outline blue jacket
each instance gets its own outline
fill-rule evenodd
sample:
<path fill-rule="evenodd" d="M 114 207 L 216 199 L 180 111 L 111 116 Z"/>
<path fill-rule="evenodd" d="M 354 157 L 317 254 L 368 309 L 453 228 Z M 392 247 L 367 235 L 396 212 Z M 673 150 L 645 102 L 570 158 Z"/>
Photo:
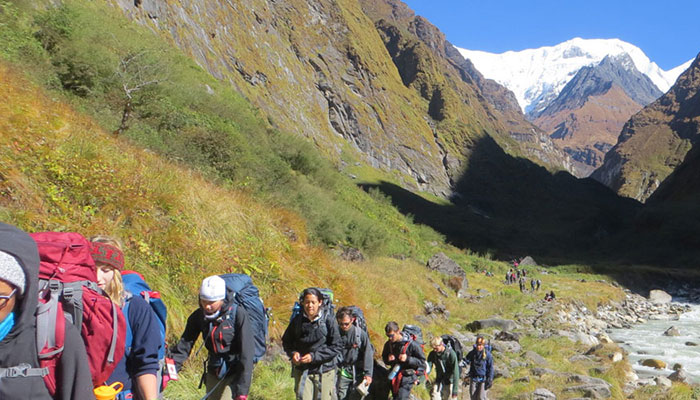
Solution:
<path fill-rule="evenodd" d="M 469 377 L 474 378 L 482 378 L 486 381 L 493 381 L 494 372 L 492 355 L 490 351 L 486 350 L 479 352 L 476 349 L 472 349 L 465 358 L 470 367 L 469 373 Z M 482 355 L 485 351 L 486 356 Z"/>
<path fill-rule="evenodd" d="M 106 383 L 110 384 L 121 381 L 124 385 L 124 391 L 131 390 L 137 377 L 145 374 L 157 374 L 159 367 L 158 353 L 162 345 L 160 338 L 159 323 L 149 304 L 140 296 L 136 295 L 128 299 L 129 304 L 128 313 L 125 317 L 129 319 L 129 323 L 132 333 L 132 348 L 127 350 L 128 356 L 123 357 Z"/>

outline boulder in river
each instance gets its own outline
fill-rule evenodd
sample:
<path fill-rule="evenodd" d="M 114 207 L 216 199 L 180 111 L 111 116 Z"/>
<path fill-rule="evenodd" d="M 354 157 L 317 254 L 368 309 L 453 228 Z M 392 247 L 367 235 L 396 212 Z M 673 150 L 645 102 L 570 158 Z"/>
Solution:
<path fill-rule="evenodd" d="M 656 359 L 645 359 L 640 361 L 641 365 L 654 368 L 657 369 L 665 369 L 667 364 L 663 361 Z"/>
<path fill-rule="evenodd" d="M 649 294 L 649 301 L 656 304 L 663 304 L 670 303 L 672 299 L 671 295 L 662 290 L 651 290 Z"/>
<path fill-rule="evenodd" d="M 675 382 L 686 382 L 687 380 L 687 376 L 683 369 L 680 369 L 673 372 L 673 373 L 668 376 L 668 379 Z"/>
<path fill-rule="evenodd" d="M 671 326 L 662 334 L 665 336 L 681 336 L 681 334 L 679 330 L 675 326 Z"/>

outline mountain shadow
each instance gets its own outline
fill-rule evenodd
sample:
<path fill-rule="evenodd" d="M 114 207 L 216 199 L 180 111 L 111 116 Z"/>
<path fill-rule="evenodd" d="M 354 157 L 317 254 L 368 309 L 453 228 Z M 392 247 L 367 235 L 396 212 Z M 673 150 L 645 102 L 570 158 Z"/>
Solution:
<path fill-rule="evenodd" d="M 578 179 L 565 172 L 552 173 L 526 159 L 509 156 L 489 135 L 484 135 L 472 148 L 464 172 L 455 185 L 451 205 L 438 205 L 396 185 L 386 182 L 376 185 L 362 185 L 365 190 L 375 186 L 391 198 L 395 206 L 404 214 L 412 214 L 415 221 L 429 226 L 446 236 L 447 240 L 456 246 L 483 253 L 489 253 L 502 260 L 520 256 L 530 255 L 550 263 L 594 263 L 616 257 L 605 242 L 620 232 L 642 206 L 636 201 L 619 197 L 608 188 L 591 179 Z"/>

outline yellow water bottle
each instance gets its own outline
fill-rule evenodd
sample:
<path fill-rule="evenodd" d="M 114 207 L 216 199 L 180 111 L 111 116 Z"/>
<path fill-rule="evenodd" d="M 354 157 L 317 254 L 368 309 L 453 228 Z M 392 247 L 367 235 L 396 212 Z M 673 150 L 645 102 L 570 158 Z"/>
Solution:
<path fill-rule="evenodd" d="M 123 388 L 123 384 L 120 382 L 116 382 L 111 385 L 107 386 L 101 386 L 94 388 L 94 394 L 97 400 L 115 400 L 116 396 L 121 392 Z"/>

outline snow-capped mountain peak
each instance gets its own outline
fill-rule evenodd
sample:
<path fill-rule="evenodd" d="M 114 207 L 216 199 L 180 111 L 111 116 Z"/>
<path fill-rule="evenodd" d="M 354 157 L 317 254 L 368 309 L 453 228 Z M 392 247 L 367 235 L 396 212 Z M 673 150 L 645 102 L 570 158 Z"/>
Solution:
<path fill-rule="evenodd" d="M 688 66 L 690 62 L 669 71 L 664 71 L 648 58 L 638 47 L 618 39 L 587 39 L 575 38 L 557 45 L 519 51 L 510 51 L 499 54 L 456 48 L 464 57 L 470 59 L 481 73 L 487 78 L 493 79 L 513 91 L 523 111 L 528 114 L 539 111 L 556 98 L 565 85 L 571 80 L 582 67 L 600 63 L 607 56 L 628 55 L 635 68 L 649 77 L 654 84 L 663 92 L 667 91 L 677 78 Z"/>

